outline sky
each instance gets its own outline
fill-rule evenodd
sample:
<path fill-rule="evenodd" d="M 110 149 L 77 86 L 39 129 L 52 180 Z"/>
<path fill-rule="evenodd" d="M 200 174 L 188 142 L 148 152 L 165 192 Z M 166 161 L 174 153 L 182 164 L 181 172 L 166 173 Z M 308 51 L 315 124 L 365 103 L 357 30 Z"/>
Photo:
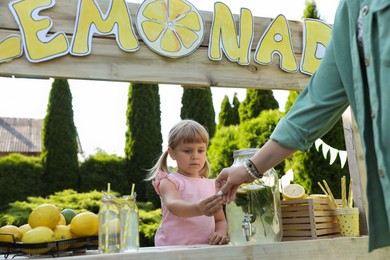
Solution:
<path fill-rule="evenodd" d="M 130 83 L 80 80 L 69 80 L 73 101 L 74 120 L 85 156 L 95 154 L 99 149 L 111 154 L 124 155 L 126 124 L 126 116 L 128 89 Z M 46 113 L 47 106 L 52 80 L 4 78 L 0 76 L 0 117 L 10 117 L 43 119 Z M 238 14 L 241 8 L 248 8 L 254 16 L 274 18 L 281 13 L 289 20 L 301 20 L 306 0 L 219 0 L 228 6 L 234 14 Z M 163 144 L 163 149 L 166 150 L 168 133 L 171 127 L 180 120 L 180 114 L 182 90 L 178 85 L 160 85 L 161 117 Z M 245 99 L 245 89 L 240 89 L 213 87 L 212 92 L 213 102 L 217 121 L 221 103 L 226 94 L 231 101 L 235 92 L 241 102 Z M 317 0 L 316 4 L 321 18 L 329 24 L 333 23 L 335 11 L 339 0 Z M 213 11 L 215 0 L 191 0 L 190 2 L 199 10 Z M 280 109 L 284 111 L 284 106 L 289 91 L 274 91 L 275 98 L 279 101 Z M 143 0 L 128 0 L 128 2 L 139 3 Z"/>

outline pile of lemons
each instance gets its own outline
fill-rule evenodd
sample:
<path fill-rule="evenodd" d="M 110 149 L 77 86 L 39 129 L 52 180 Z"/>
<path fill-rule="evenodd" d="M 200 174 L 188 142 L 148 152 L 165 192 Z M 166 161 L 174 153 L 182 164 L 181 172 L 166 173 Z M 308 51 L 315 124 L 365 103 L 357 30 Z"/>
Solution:
<path fill-rule="evenodd" d="M 12 242 L 33 243 L 41 243 L 57 241 L 81 237 L 97 235 L 98 233 L 98 215 L 92 212 L 87 212 L 77 213 L 73 210 L 68 208 L 62 210 L 53 204 L 41 204 L 31 212 L 28 218 L 28 223 L 20 226 L 10 225 L 6 225 L 0 228 L 0 242 Z M 24 253 L 35 254 L 40 254 L 45 253 L 51 250 L 51 248 L 37 249 L 26 249 Z M 72 246 L 76 246 L 69 243 L 64 243 L 64 245 L 60 246 L 59 250 L 65 250 Z"/>

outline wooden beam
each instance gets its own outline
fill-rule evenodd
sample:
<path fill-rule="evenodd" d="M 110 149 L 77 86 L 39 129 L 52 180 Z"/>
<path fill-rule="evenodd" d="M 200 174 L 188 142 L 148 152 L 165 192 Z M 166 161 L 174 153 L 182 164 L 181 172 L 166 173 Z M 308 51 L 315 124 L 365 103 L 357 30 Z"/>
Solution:
<path fill-rule="evenodd" d="M 350 177 L 353 181 L 353 188 L 354 206 L 359 208 L 359 217 L 360 235 L 368 235 L 367 220 L 367 210 L 366 187 L 366 171 L 364 161 L 364 157 L 360 140 L 360 136 L 358 128 L 351 109 L 349 107 L 344 113 L 342 117 L 343 122 L 345 139 L 347 152 L 348 156 L 348 162 Z"/>

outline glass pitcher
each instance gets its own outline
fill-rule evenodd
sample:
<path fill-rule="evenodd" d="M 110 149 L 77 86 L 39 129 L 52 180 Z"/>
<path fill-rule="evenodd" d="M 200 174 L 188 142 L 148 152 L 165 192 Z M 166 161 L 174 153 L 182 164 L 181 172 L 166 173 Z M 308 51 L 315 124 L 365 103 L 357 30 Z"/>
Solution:
<path fill-rule="evenodd" d="M 226 213 L 228 225 L 228 231 L 231 243 L 235 245 L 268 243 L 281 241 L 282 237 L 282 223 L 279 186 L 279 180 L 276 172 L 273 168 L 264 173 L 263 177 L 249 184 L 242 184 L 237 192 L 236 199 L 232 202 L 226 205 Z M 234 159 L 233 166 L 237 166 L 244 165 L 244 161 L 251 158 L 259 149 L 254 148 L 236 150 L 233 155 Z"/>
<path fill-rule="evenodd" d="M 122 240 L 121 252 L 134 252 L 138 251 L 139 247 L 139 215 L 138 208 L 136 202 L 136 193 L 133 193 L 133 195 L 124 195 L 121 199 L 121 203 L 122 205 L 120 213 L 121 219 L 121 242 Z"/>
<path fill-rule="evenodd" d="M 108 253 L 116 253 L 120 252 L 121 243 L 121 239 L 120 237 L 121 233 L 121 229 L 120 224 L 121 224 L 120 215 L 120 204 L 117 198 L 113 195 L 108 194 L 104 194 L 102 198 L 102 203 L 99 210 L 98 217 L 98 242 L 99 244 L 98 249 L 99 253 L 103 254 Z"/>

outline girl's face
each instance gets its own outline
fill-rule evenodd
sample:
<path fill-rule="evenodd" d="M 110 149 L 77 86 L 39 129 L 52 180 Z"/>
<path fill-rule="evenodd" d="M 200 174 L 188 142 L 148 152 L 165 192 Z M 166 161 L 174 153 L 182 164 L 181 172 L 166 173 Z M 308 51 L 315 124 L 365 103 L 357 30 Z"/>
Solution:
<path fill-rule="evenodd" d="M 171 158 L 176 161 L 178 168 L 178 172 L 186 176 L 191 177 L 196 177 L 196 178 L 200 177 L 199 173 L 204 166 L 206 161 L 206 151 L 207 147 L 206 143 L 184 143 L 182 141 L 173 149 L 169 147 L 168 152 Z"/>

